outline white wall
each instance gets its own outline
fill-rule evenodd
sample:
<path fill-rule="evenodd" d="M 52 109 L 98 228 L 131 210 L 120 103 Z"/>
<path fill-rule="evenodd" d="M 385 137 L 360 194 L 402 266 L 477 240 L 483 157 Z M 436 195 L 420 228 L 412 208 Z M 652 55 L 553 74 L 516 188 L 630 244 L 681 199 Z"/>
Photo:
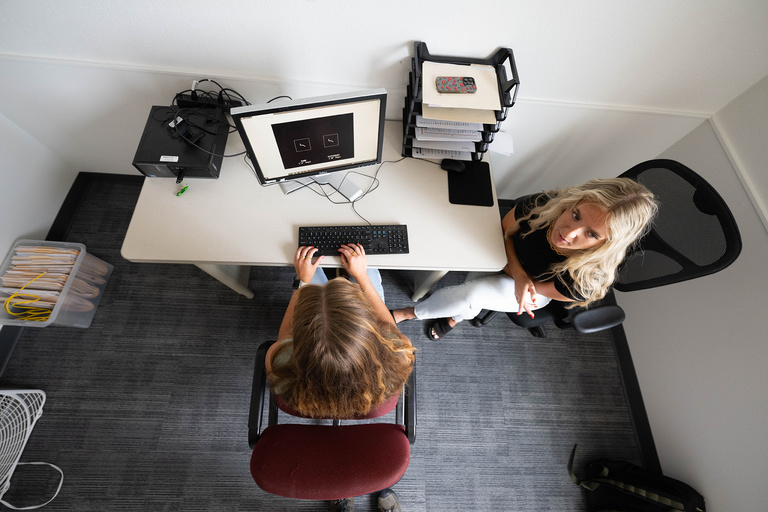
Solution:
<path fill-rule="evenodd" d="M 762 0 L 645 0 L 641 3 L 616 2 L 612 0 L 487 0 L 476 6 L 461 0 L 390 0 L 382 2 L 296 0 L 289 2 L 254 2 L 246 0 L 221 0 L 214 5 L 204 0 L 3 0 L 0 4 L 0 53 L 14 56 L 119 65 L 165 71 L 297 82 L 404 88 L 406 80 L 401 61 L 410 52 L 410 40 L 426 41 L 435 54 L 487 56 L 500 45 L 515 50 L 527 98 L 665 111 L 713 113 L 768 73 L 766 24 L 768 7 Z M 55 74 L 48 81 L 55 92 Z"/>
<path fill-rule="evenodd" d="M 522 99 L 511 110 L 510 117 L 503 123 L 503 131 L 512 134 L 514 149 L 512 156 L 493 153 L 495 141 L 490 145 L 498 197 L 513 199 L 522 195 L 560 186 L 577 185 L 595 177 L 614 177 L 640 162 L 653 158 L 703 122 L 704 118 L 700 116 L 632 110 L 601 108 L 583 105 L 536 101 Z"/>
<path fill-rule="evenodd" d="M 768 144 L 766 144 L 766 125 L 768 121 L 768 76 L 715 114 L 712 120 L 713 127 L 725 148 L 757 210 L 767 231 L 768 229 Z"/>
<path fill-rule="evenodd" d="M 0 226 L 0 257 L 4 258 L 6 253 L 18 238 L 44 240 L 59 209 L 78 172 L 64 166 L 61 158 L 44 145 L 17 126 L 0 113 L 0 151 L 3 173 L 0 185 L 0 208 L 2 212 L 2 220 Z"/>
<path fill-rule="evenodd" d="M 70 167 L 89 172 L 138 173 L 131 164 L 152 105 L 169 105 L 175 93 L 189 88 L 196 75 L 107 66 L 0 57 L 0 74 L 6 94 L 0 95 L 0 110 L 23 129 L 48 145 Z M 689 132 L 704 120 L 705 116 L 676 113 L 662 113 L 523 99 L 511 109 L 509 117 L 503 124 L 503 130 L 512 135 L 515 151 L 512 157 L 494 160 L 499 196 L 509 198 L 558 185 L 577 184 L 593 177 L 617 175 L 641 160 L 653 157 Z M 260 103 L 282 94 L 298 97 L 350 91 L 356 87 L 216 76 L 218 82 L 241 93 L 253 103 Z M 400 119 L 406 90 L 389 87 L 387 115 L 388 119 Z M 410 57 L 404 57 L 405 77 L 410 66 Z M 54 88 L 50 76 L 56 77 Z"/>
<path fill-rule="evenodd" d="M 0 78 L 7 94 L 0 95 L 0 110 L 26 131 L 43 141 L 70 166 L 82 171 L 134 174 L 140 174 L 131 164 L 152 105 L 170 105 L 176 93 L 190 88 L 192 81 L 201 75 L 165 72 L 105 65 L 0 57 Z M 278 95 L 329 94 L 356 89 L 349 86 L 283 82 L 225 77 L 216 77 L 219 82 L 242 93 L 253 103 L 265 102 Z M 398 110 L 393 106 L 393 116 Z"/>
<path fill-rule="evenodd" d="M 717 274 L 678 284 L 645 291 L 617 294 L 617 301 L 628 313 L 624 325 L 662 466 L 666 474 L 687 482 L 705 494 L 709 511 L 765 511 L 765 470 L 768 453 L 768 352 L 765 295 L 768 288 L 768 234 L 711 125 L 707 121 L 660 156 L 684 163 L 699 173 L 719 191 L 733 212 L 743 238 L 743 252 L 734 264 Z M 765 177 L 768 160 L 757 158 L 764 152 L 768 134 L 768 78 L 724 108 L 716 117 L 735 121 L 733 110 L 751 112 L 746 118 L 758 117 L 764 120 L 743 131 L 738 122 L 722 124 L 732 128 L 724 133 L 738 151 L 737 160 L 755 166 L 738 172 Z"/>

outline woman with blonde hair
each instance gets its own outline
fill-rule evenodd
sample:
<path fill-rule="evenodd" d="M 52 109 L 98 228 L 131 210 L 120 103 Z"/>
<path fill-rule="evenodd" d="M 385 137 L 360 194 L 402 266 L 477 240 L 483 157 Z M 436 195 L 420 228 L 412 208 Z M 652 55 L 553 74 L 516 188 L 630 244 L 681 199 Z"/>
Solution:
<path fill-rule="evenodd" d="M 470 275 L 464 284 L 440 289 L 415 307 L 395 310 L 394 317 L 397 322 L 410 319 L 438 319 L 431 324 L 427 332 L 429 338 L 435 340 L 445 335 L 460 321 L 473 318 L 483 309 L 507 312 L 528 313 L 532 318 L 536 309 L 544 307 L 551 299 L 571 303 L 568 307 L 585 306 L 605 296 L 615 279 L 618 268 L 632 246 L 647 232 L 659 207 L 653 195 L 646 187 L 628 178 L 594 179 L 582 185 L 545 192 L 520 199 L 501 222 L 508 262 L 501 273 L 481 276 Z"/>
<path fill-rule="evenodd" d="M 414 360 L 414 349 L 409 339 L 399 331 L 383 300 L 380 273 L 375 269 L 368 269 L 363 246 L 350 244 L 339 249 L 343 266 L 354 281 L 338 278 L 328 281 L 320 265 L 323 255 L 312 262 L 317 248 L 301 247 L 295 252 L 294 264 L 298 280 L 280 327 L 277 341 L 266 354 L 266 368 L 273 388 L 290 407 L 303 416 L 315 418 L 350 418 L 363 416 L 390 398 L 398 394 L 412 371 Z"/>

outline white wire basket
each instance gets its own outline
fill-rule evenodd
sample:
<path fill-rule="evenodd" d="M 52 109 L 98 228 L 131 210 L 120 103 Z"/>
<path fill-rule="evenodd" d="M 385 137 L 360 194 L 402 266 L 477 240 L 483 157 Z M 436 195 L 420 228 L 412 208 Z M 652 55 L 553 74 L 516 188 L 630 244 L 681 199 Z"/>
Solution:
<path fill-rule="evenodd" d="M 15 510 L 27 510 L 41 507 L 51 502 L 58 494 L 63 482 L 63 472 L 55 465 L 47 463 L 18 463 L 35 424 L 42 414 L 42 409 L 46 399 L 46 394 L 41 390 L 0 390 L 0 503 Z M 12 475 L 19 464 L 44 464 L 52 467 L 61 473 L 61 478 L 55 496 L 41 505 L 19 508 L 8 503 L 2 499 L 10 487 Z"/>

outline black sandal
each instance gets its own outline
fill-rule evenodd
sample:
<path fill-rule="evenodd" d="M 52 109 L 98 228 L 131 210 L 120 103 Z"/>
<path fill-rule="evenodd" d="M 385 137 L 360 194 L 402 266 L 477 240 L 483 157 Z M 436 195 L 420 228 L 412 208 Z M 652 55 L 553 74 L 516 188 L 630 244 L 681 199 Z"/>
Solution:
<path fill-rule="evenodd" d="M 440 318 L 429 324 L 426 332 L 427 336 L 430 340 L 435 341 L 442 338 L 454 328 L 449 324 L 448 318 Z"/>

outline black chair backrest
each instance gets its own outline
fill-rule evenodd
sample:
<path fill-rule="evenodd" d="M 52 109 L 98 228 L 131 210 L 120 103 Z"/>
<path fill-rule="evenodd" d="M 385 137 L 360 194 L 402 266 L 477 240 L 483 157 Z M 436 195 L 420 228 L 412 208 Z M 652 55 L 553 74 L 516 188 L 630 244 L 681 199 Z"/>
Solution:
<path fill-rule="evenodd" d="M 613 288 L 624 292 L 652 288 L 696 278 L 720 271 L 732 263 L 740 254 L 742 245 L 738 228 L 728 207 L 713 187 L 691 169 L 673 160 L 657 159 L 639 164 L 621 175 L 639 182 L 653 192 L 660 204 L 658 215 L 651 230 L 639 243 L 639 248 L 627 257 L 621 268 Z"/>

